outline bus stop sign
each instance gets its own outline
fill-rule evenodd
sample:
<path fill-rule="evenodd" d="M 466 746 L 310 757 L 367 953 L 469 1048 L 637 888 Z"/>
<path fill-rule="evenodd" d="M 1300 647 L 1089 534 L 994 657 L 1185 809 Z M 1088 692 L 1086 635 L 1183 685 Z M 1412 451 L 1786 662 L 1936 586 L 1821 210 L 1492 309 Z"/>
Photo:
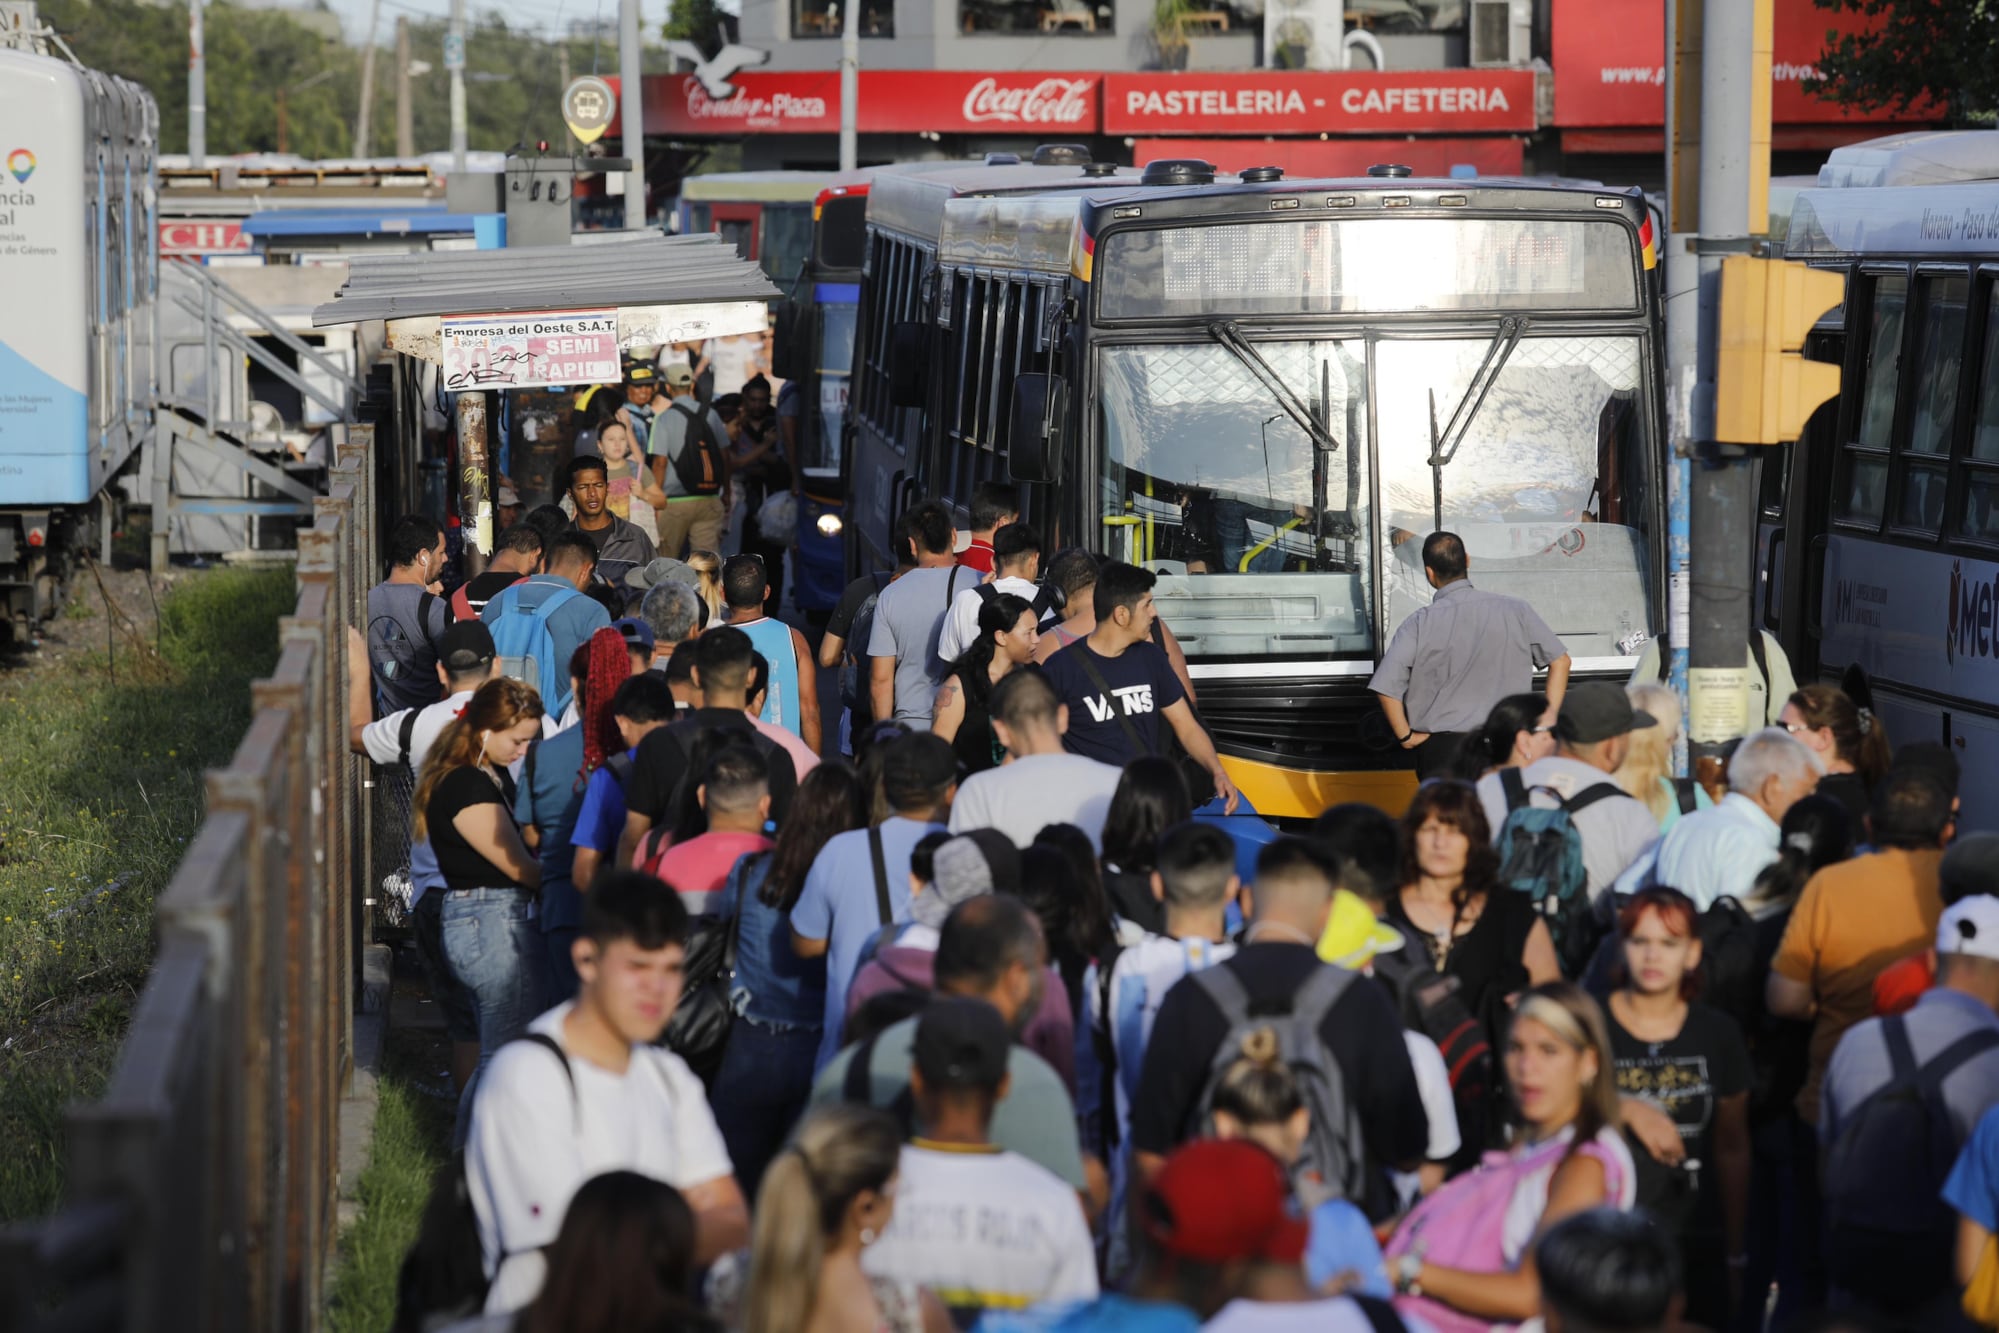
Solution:
<path fill-rule="evenodd" d="M 568 127 L 578 140 L 587 145 L 596 142 L 605 132 L 615 115 L 617 102 L 616 93 L 604 79 L 592 74 L 573 79 L 563 94 L 562 111 Z"/>

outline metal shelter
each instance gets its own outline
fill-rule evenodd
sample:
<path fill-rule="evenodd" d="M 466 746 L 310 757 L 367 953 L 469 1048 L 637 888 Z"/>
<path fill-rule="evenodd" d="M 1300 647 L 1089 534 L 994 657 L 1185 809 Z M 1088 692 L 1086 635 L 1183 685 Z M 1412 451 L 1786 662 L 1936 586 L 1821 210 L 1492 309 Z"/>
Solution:
<path fill-rule="evenodd" d="M 455 393 L 459 448 L 459 508 L 469 572 L 480 571 L 494 543 L 487 440 L 487 392 L 497 389 L 614 382 L 617 359 L 624 351 L 763 331 L 768 301 L 782 295 L 759 268 L 716 235 L 671 236 L 655 233 L 584 233 L 569 246 L 357 256 L 334 300 L 313 310 L 314 326 L 385 320 L 389 348 L 442 367 L 445 391 Z"/>

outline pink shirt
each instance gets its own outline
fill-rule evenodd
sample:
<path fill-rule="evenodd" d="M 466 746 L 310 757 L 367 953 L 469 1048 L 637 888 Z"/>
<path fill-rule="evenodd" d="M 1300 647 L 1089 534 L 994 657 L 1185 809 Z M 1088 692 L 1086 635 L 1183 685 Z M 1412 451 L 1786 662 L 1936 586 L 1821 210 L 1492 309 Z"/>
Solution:
<path fill-rule="evenodd" d="M 784 748 L 792 759 L 796 778 L 801 781 L 820 761 L 819 757 L 795 732 L 766 722 L 746 710 L 746 714 L 762 735 Z"/>
<path fill-rule="evenodd" d="M 679 892 L 683 903 L 692 916 L 708 913 L 710 897 L 724 885 L 732 868 L 743 855 L 770 849 L 773 843 L 760 834 L 723 831 L 707 833 L 671 847 L 661 856 L 657 872 L 659 877 Z"/>

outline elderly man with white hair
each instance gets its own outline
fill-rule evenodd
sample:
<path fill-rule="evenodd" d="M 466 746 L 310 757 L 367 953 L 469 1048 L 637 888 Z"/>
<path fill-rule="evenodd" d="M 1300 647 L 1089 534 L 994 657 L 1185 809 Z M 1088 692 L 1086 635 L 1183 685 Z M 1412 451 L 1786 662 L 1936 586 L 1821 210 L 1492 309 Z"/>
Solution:
<path fill-rule="evenodd" d="M 1740 743 L 1728 765 L 1729 793 L 1714 807 L 1683 816 L 1660 843 L 1653 881 L 1685 892 L 1703 911 L 1721 897 L 1746 898 L 1761 871 L 1779 858 L 1782 820 L 1793 804 L 1813 791 L 1824 772 L 1823 763 L 1813 751 L 1778 727 L 1757 730 Z"/>

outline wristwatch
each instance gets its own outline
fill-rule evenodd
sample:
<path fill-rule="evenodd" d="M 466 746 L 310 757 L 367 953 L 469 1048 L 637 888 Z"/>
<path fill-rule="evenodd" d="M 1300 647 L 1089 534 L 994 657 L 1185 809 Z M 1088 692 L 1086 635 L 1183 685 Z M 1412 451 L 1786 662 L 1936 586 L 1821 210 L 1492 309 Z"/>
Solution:
<path fill-rule="evenodd" d="M 1424 1261 L 1421 1252 L 1412 1250 L 1401 1255 L 1395 1263 L 1393 1274 L 1393 1285 L 1397 1294 L 1421 1296 L 1420 1276 Z"/>
<path fill-rule="evenodd" d="M 1396 738 L 1398 744 L 1404 743 L 1414 735 L 1413 727 L 1411 730 Z"/>

